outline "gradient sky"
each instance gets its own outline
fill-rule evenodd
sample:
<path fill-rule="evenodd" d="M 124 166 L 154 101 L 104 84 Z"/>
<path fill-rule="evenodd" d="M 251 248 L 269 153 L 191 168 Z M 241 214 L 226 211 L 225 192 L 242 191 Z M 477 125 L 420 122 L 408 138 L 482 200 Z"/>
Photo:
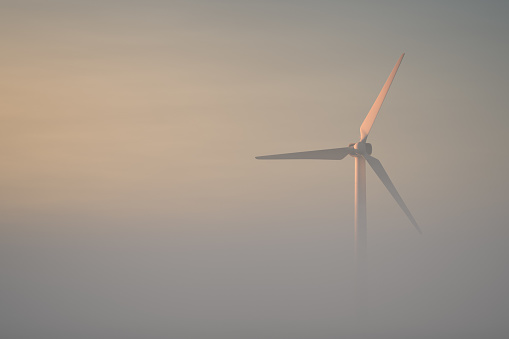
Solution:
<path fill-rule="evenodd" d="M 509 331 L 508 162 L 507 149 L 509 74 L 509 3 L 502 1 L 359 1 L 305 0 L 93 1 L 0 1 L 0 143 L 2 162 L 0 169 L 0 336 L 7 338 L 237 339 L 414 338 L 507 338 Z M 420 237 L 371 170 L 368 174 L 368 234 L 370 265 L 370 319 L 362 325 L 353 321 L 354 262 L 353 239 L 353 161 L 256 161 L 253 156 L 345 146 L 359 139 L 359 127 L 401 53 L 405 57 L 369 137 L 375 156 L 380 159 L 425 234 Z"/>

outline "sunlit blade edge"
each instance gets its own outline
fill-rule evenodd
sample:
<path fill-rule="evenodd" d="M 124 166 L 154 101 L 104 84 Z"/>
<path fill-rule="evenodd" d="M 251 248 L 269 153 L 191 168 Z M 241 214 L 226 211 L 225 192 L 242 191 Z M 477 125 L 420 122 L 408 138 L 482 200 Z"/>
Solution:
<path fill-rule="evenodd" d="M 361 141 L 365 141 L 367 138 L 371 128 L 382 105 L 391 85 L 393 80 L 400 65 L 405 54 L 403 53 L 400 57 L 385 83 L 382 89 L 370 110 L 367 115 L 360 128 L 360 137 Z"/>

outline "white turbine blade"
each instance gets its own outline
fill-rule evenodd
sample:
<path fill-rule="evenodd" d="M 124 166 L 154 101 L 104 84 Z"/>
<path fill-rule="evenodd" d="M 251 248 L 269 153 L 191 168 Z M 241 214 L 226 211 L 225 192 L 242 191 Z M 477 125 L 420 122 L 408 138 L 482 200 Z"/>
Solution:
<path fill-rule="evenodd" d="M 361 141 L 365 141 L 367 138 L 371 128 L 386 96 L 397 71 L 404 56 L 404 52 L 400 57 L 391 73 L 374 103 L 362 124 L 360 128 L 360 133 Z"/>
<path fill-rule="evenodd" d="M 330 149 L 311 151 L 291 153 L 262 156 L 256 157 L 256 159 L 308 159 L 331 160 L 340 160 L 342 159 L 352 152 L 352 148 L 347 147 L 341 148 Z"/>
<path fill-rule="evenodd" d="M 396 201 L 418 231 L 422 234 L 422 232 L 419 227 L 403 200 L 399 194 L 379 160 L 367 154 L 363 156 L 367 161 L 377 175 Z"/>

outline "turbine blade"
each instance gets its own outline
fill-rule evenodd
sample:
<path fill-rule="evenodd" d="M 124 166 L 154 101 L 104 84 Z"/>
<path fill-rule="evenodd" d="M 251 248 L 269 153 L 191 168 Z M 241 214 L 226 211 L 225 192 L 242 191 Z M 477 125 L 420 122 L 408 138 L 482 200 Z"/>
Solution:
<path fill-rule="evenodd" d="M 397 71 L 404 56 L 404 52 L 400 57 L 385 83 L 382 89 L 370 110 L 362 124 L 360 128 L 360 135 L 361 141 L 366 141 L 367 137 L 379 111 L 386 96 Z"/>
<path fill-rule="evenodd" d="M 422 232 L 419 227 L 403 200 L 399 194 L 379 160 L 369 155 L 364 155 L 364 157 L 385 186 L 399 205 L 400 207 L 418 231 L 422 234 Z"/>
<path fill-rule="evenodd" d="M 272 155 L 264 156 L 259 156 L 255 158 L 257 159 L 267 160 L 272 159 L 308 159 L 331 160 L 340 160 L 342 159 L 352 152 L 352 148 L 348 147 L 343 148 L 339 148 L 320 150 L 301 152 L 281 154 Z"/>

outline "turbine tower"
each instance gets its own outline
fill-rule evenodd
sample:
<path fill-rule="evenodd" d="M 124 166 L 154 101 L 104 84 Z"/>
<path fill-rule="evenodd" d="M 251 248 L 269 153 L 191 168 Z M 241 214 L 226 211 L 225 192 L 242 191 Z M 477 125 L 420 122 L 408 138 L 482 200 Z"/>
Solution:
<path fill-rule="evenodd" d="M 367 229 L 366 206 L 366 160 L 371 167 L 396 201 L 416 229 L 422 234 L 420 228 L 396 189 L 381 163 L 379 160 L 371 156 L 372 150 L 371 144 L 366 142 L 367 138 L 375 120 L 405 54 L 402 54 L 393 69 L 373 105 L 367 115 L 360 128 L 360 140 L 356 143 L 351 143 L 348 147 L 302 152 L 280 154 L 256 157 L 256 159 L 270 160 L 275 159 L 307 159 L 330 160 L 340 160 L 349 155 L 353 157 L 355 161 L 355 247 L 357 266 L 357 292 L 360 304 L 366 304 L 362 300 L 366 298 L 367 250 Z"/>

